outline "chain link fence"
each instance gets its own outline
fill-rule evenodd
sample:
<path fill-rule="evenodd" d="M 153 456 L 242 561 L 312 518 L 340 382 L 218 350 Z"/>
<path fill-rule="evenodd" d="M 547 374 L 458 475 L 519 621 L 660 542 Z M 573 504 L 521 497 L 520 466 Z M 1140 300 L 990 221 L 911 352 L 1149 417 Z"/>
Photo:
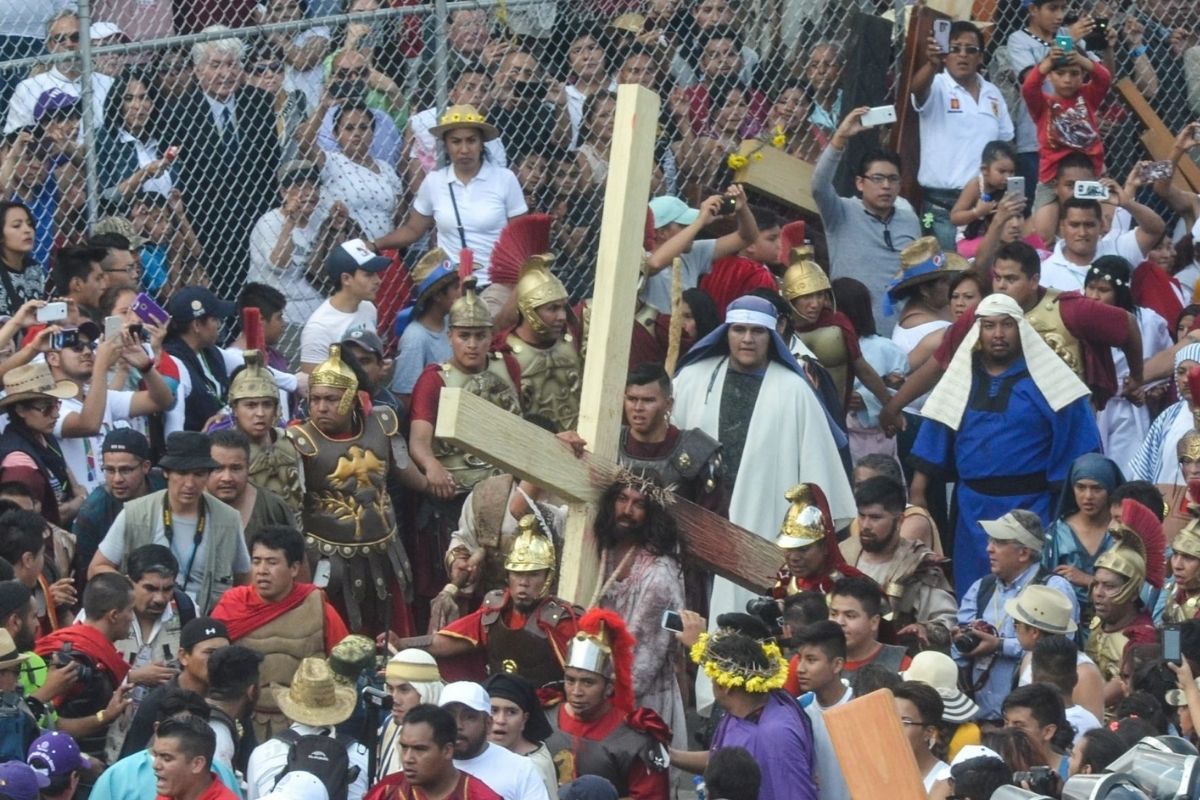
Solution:
<path fill-rule="evenodd" d="M 693 204 L 731 180 L 728 157 L 745 137 L 779 141 L 790 154 L 813 161 L 847 109 L 841 98 L 862 54 L 848 51 L 858 21 L 892 10 L 886 0 L 530 0 L 418 3 L 400 0 L 94 0 L 68 6 L 61 0 L 0 1 L 0 90 L 7 134 L 0 176 L 4 194 L 33 208 L 37 228 L 32 256 L 50 273 L 55 248 L 84 239 L 97 219 L 120 215 L 143 243 L 141 287 L 163 301 L 180 285 L 205 282 L 221 296 L 235 298 L 248 281 L 279 288 L 289 302 L 282 350 L 294 357 L 300 328 L 330 291 L 319 267 L 329 245 L 353 236 L 377 239 L 404 221 L 420 183 L 446 157 L 429 129 L 448 104 L 474 104 L 501 133 L 487 148 L 489 160 L 516 173 L 528 209 L 552 214 L 557 269 L 576 299 L 590 293 L 617 82 L 641 82 L 663 97 L 652 193 L 679 195 Z M 1200 113 L 1197 5 L 1185 0 L 1153 0 L 1148 5 L 1080 6 L 1075 12 L 1109 15 L 1118 77 L 1134 73 L 1173 132 Z M 990 21 L 991 78 L 1015 94 L 1015 76 L 1005 77 L 1004 41 L 1026 15 L 1017 0 L 979 1 L 974 14 Z M 1142 154 L 1138 124 L 1114 97 L 1105 118 L 1110 170 L 1121 177 Z M 384 334 L 412 288 L 406 271 L 433 242 L 428 234 L 396 260 L 377 301 Z M 1152 82 L 1133 55 L 1144 45 L 1155 74 Z M 891 64 L 905 37 L 896 27 Z"/>

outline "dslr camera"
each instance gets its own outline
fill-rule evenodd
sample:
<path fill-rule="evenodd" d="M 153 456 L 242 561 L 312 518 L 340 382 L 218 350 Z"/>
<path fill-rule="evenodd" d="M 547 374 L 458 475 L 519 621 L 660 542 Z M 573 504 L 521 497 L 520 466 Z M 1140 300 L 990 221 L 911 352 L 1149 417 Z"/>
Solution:
<path fill-rule="evenodd" d="M 388 692 L 372 686 L 365 686 L 362 692 L 362 696 L 366 703 L 372 708 L 378 709 L 385 712 L 389 712 L 393 709 L 394 701 L 392 695 Z"/>
<path fill-rule="evenodd" d="M 998 635 L 996 629 L 989 623 L 983 620 L 974 620 L 967 628 L 954 639 L 954 643 L 961 654 L 965 655 L 974 651 L 983 640 L 977 633 L 981 631 L 994 636 Z"/>
<path fill-rule="evenodd" d="M 1049 766 L 1034 766 L 1028 771 L 1018 771 L 1013 774 L 1013 781 L 1015 785 L 1025 787 L 1037 795 L 1058 796 L 1058 775 Z"/>

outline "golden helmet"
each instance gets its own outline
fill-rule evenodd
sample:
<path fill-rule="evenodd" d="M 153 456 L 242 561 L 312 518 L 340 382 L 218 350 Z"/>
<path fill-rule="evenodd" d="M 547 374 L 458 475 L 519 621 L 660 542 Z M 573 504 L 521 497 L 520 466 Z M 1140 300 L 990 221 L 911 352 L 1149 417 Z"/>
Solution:
<path fill-rule="evenodd" d="M 543 532 L 537 518 L 531 514 L 526 514 L 518 523 L 519 531 L 505 560 L 504 567 L 506 571 L 519 572 L 532 572 L 548 570 L 544 591 L 548 591 L 556 572 L 556 551 L 551 537 Z"/>
<path fill-rule="evenodd" d="M 247 399 L 273 399 L 278 401 L 279 392 L 272 374 L 264 365 L 262 353 L 257 350 L 247 350 L 244 355 L 245 365 L 231 380 L 228 392 L 228 401 L 231 406 L 237 401 Z"/>
<path fill-rule="evenodd" d="M 486 305 L 476 294 L 476 280 L 473 276 L 463 282 L 463 293 L 453 304 L 449 312 L 449 327 L 468 328 L 491 328 L 493 324 L 492 316 Z"/>
<path fill-rule="evenodd" d="M 783 549 L 793 549 L 805 547 L 825 540 L 826 532 L 824 517 L 809 484 L 801 483 L 787 491 L 785 497 L 791 505 L 785 515 L 776 540 L 776 545 Z"/>
<path fill-rule="evenodd" d="M 548 336 L 550 331 L 536 313 L 536 309 L 551 302 L 564 301 L 569 297 L 563 283 L 550 271 L 555 255 L 548 253 L 532 256 L 522 265 L 515 290 L 518 308 L 523 318 L 538 336 Z"/>
<path fill-rule="evenodd" d="M 1200 559 L 1200 520 L 1194 518 L 1176 535 L 1171 544 L 1173 552 L 1180 553 Z"/>
<path fill-rule="evenodd" d="M 343 415 L 349 413 L 355 401 L 358 388 L 358 380 L 354 370 L 341 359 L 341 344 L 331 344 L 329 350 L 329 357 L 314 369 L 310 376 L 309 381 L 310 386 L 322 386 L 341 389 L 345 390 L 337 409 L 338 413 Z"/>
<path fill-rule="evenodd" d="M 791 249 L 789 256 L 789 265 L 783 276 L 782 293 L 786 300 L 792 301 L 800 297 L 823 291 L 831 291 L 832 287 L 828 276 L 824 270 L 813 258 L 813 251 L 810 245 L 805 244 Z"/>
<path fill-rule="evenodd" d="M 1187 458 L 1194 462 L 1200 461 L 1200 431 L 1193 429 L 1187 432 L 1178 440 L 1176 448 L 1177 452 L 1177 458 L 1181 460 Z"/>

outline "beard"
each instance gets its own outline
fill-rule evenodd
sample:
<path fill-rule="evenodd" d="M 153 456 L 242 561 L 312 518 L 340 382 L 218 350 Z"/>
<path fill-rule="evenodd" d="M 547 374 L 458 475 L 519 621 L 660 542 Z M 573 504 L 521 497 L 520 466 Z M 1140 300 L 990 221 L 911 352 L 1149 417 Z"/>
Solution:
<path fill-rule="evenodd" d="M 864 552 L 873 553 L 877 553 L 885 551 L 897 534 L 894 530 L 892 533 L 884 537 L 870 539 L 860 536 L 860 544 Z"/>
<path fill-rule="evenodd" d="M 35 645 L 35 632 L 23 624 L 21 629 L 15 633 L 13 637 L 15 645 L 18 651 L 22 653 L 32 651 Z"/>

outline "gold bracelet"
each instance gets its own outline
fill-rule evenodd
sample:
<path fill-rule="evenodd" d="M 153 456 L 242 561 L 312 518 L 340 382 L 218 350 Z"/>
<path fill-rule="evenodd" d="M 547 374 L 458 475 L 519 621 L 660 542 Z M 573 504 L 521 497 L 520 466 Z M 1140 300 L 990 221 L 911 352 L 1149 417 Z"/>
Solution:
<path fill-rule="evenodd" d="M 97 711 L 95 716 L 98 723 L 103 725 L 105 717 L 105 709 L 100 709 L 102 710 Z"/>

